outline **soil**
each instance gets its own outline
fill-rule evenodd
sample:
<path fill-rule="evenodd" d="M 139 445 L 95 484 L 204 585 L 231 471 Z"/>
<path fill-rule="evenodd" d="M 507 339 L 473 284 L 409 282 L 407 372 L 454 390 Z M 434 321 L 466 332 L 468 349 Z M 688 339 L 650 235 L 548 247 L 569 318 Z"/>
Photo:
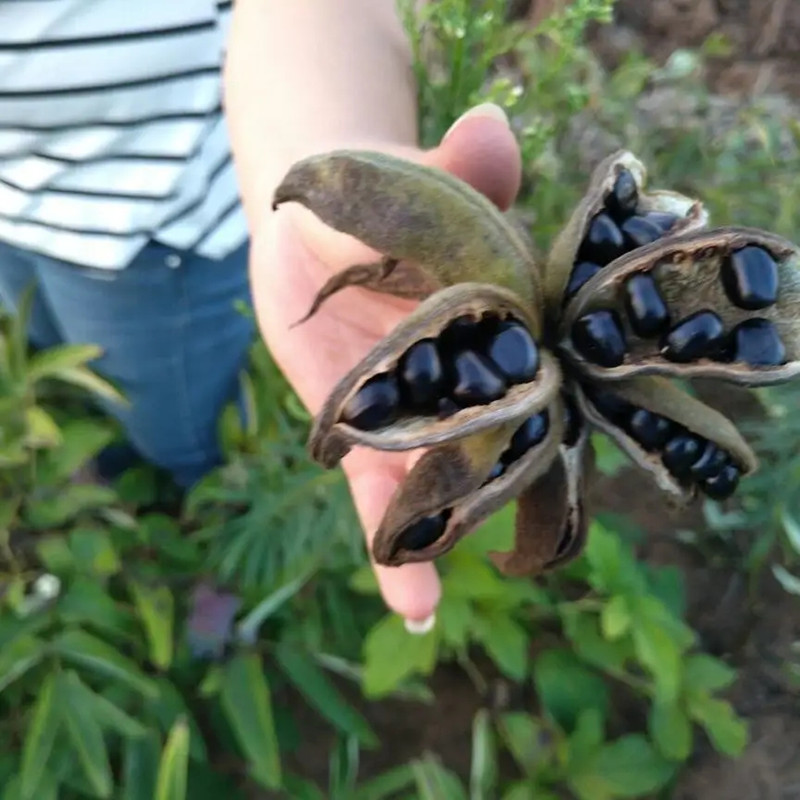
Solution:
<path fill-rule="evenodd" d="M 798 663 L 797 644 L 800 640 L 800 604 L 781 589 L 768 572 L 758 586 L 746 587 L 743 576 L 719 558 L 711 560 L 678 540 L 674 533 L 681 529 L 702 531 L 704 523 L 697 507 L 681 512 L 669 509 L 647 479 L 630 469 L 611 479 L 598 479 L 590 495 L 594 508 L 627 514 L 649 535 L 640 555 L 652 563 L 680 565 L 686 577 L 690 622 L 698 631 L 706 650 L 733 663 L 741 675 L 729 696 L 738 711 L 751 721 L 751 741 L 744 755 L 735 761 L 717 756 L 708 742 L 701 740 L 671 800 L 800 800 L 800 681 L 789 677 L 785 668 L 788 659 Z M 723 33 L 733 45 L 731 57 L 714 59 L 708 74 L 709 84 L 724 107 L 755 93 L 768 93 L 800 100 L 800 0 L 618 0 L 614 25 L 595 30 L 590 41 L 604 63 L 611 67 L 625 51 L 635 46 L 662 62 L 677 48 L 700 45 L 711 33 Z M 493 675 L 489 691 L 481 695 L 460 668 L 441 667 L 431 682 L 437 700 L 433 705 L 404 701 L 365 704 L 348 692 L 379 734 L 382 749 L 362 754 L 361 775 L 369 776 L 430 751 L 463 777 L 468 776 L 472 717 L 480 706 L 530 705 L 531 699 L 514 695 L 520 691 Z M 291 703 L 299 723 L 310 734 L 295 758 L 297 770 L 325 785 L 332 738 L 320 735 L 317 717 L 300 703 Z M 755 406 L 748 392 L 726 389 L 723 393 L 701 385 L 700 390 L 707 400 L 736 418 L 754 411 Z M 535 21 L 569 0 L 516 0 L 515 10 Z M 492 669 L 484 664 L 484 673 L 492 677 Z"/>

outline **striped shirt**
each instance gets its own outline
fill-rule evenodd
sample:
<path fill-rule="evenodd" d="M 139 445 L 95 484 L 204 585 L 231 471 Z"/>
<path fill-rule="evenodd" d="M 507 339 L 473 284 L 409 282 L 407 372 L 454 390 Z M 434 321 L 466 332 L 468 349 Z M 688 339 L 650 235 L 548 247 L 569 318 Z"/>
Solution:
<path fill-rule="evenodd" d="M 0 241 L 77 264 L 108 269 L 124 268 L 149 239 L 218 260 L 243 243 L 247 237 L 221 104 L 221 69 L 232 2 L 209 0 L 0 0 Z"/>

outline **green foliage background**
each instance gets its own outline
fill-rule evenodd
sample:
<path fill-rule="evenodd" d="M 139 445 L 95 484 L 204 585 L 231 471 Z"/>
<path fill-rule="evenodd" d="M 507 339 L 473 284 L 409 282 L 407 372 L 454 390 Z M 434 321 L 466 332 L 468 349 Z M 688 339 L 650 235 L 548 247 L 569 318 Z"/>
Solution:
<path fill-rule="evenodd" d="M 637 561 L 634 550 L 644 534 L 622 518 L 601 517 L 594 523 L 585 556 L 560 575 L 536 582 L 500 578 L 485 555 L 510 539 L 511 508 L 505 509 L 439 563 L 445 592 L 435 628 L 425 636 L 411 636 L 379 600 L 342 475 L 310 464 L 303 448 L 310 420 L 259 342 L 242 381 L 248 407 L 245 423 L 231 407 L 219 422 L 227 463 L 178 502 L 155 471 L 131 469 L 112 487 L 77 483 L 71 478 L 118 434 L 113 425 L 87 405 L 88 393 L 115 396 L 116 390 L 89 369 L 97 350 L 90 344 L 31 354 L 25 344 L 26 306 L 0 323 L 0 796 L 4 800 L 115 798 L 126 800 L 280 797 L 344 800 L 485 798 L 606 800 L 668 795 L 702 735 L 726 757 L 736 758 L 747 744 L 747 726 L 724 697 L 736 674 L 726 663 L 704 652 L 687 618 L 681 572 Z M 584 43 L 586 25 L 610 22 L 613 0 L 577 0 L 534 32 L 506 21 L 505 0 L 439 0 L 419 10 L 401 2 L 414 47 L 423 144 L 433 144 L 468 106 L 489 99 L 506 107 L 523 148 L 526 178 L 519 206 L 543 248 L 581 195 L 586 179 L 574 133 L 575 120 L 588 119 L 650 164 L 652 181 L 704 198 L 715 220 L 763 225 L 790 236 L 798 229 L 797 128 L 782 126 L 756 103 L 741 107 L 734 125 L 710 139 L 701 127 L 644 127 L 635 112 L 635 100 L 654 86 L 691 94 L 700 110 L 711 102 L 697 77 L 705 58 L 726 45 L 714 38 L 699 52 L 680 52 L 662 69 L 633 52 L 612 74 L 602 70 Z M 799 593 L 800 423 L 792 416 L 797 389 L 762 391 L 763 419 L 749 426 L 764 458 L 763 470 L 744 485 L 734 510 L 706 504 L 706 530 L 682 533 L 708 558 L 718 558 L 753 581 L 770 569 L 788 592 Z M 463 670 L 484 697 L 494 676 L 528 690 L 529 702 L 499 710 L 488 701 L 473 718 L 471 772 L 458 775 L 432 751 L 380 773 L 363 774 L 371 753 L 394 748 L 367 720 L 370 704 L 401 700 L 412 717 L 418 703 L 436 703 L 429 678 L 443 664 Z M 303 737 L 331 743 L 326 775 L 302 767 Z M 601 469 L 611 474 L 624 463 L 609 442 L 597 440 Z M 617 709 L 633 704 L 638 714 L 622 716 Z"/>

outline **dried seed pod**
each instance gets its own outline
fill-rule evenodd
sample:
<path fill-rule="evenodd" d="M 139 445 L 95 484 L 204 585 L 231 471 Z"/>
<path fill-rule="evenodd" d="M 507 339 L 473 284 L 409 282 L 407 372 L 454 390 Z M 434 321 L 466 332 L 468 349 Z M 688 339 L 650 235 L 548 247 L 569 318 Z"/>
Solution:
<path fill-rule="evenodd" d="M 708 222 L 707 214 L 700 202 L 671 191 L 661 190 L 645 190 L 646 167 L 629 152 L 623 150 L 613 154 L 601 162 L 593 173 L 586 193 L 553 244 L 547 259 L 544 277 L 544 288 L 548 314 L 555 315 L 581 282 L 573 277 L 573 271 L 587 272 L 584 262 L 597 264 L 601 268 L 659 236 L 676 235 L 703 228 Z"/>
<path fill-rule="evenodd" d="M 664 239 L 628 254 L 589 280 L 567 306 L 560 328 L 559 347 L 565 357 L 575 364 L 586 377 L 602 380 L 615 380 L 636 375 L 657 374 L 683 378 L 696 377 L 718 378 L 745 385 L 756 386 L 784 382 L 800 373 L 800 249 L 785 239 L 758 229 L 727 227 Z M 609 367 L 589 360 L 572 339 L 573 326 L 585 315 L 602 311 L 616 311 L 624 322 L 627 351 L 621 363 Z M 626 303 L 626 287 L 633 276 L 650 275 L 667 309 L 671 327 L 662 338 L 639 336 Z M 756 248 L 764 254 L 756 263 L 768 265 L 762 286 L 757 274 L 736 272 L 744 283 L 737 284 L 730 270 L 731 259 L 746 248 Z M 730 298 L 734 284 L 749 295 L 758 291 L 769 298 L 774 280 L 770 263 L 778 278 L 774 304 L 749 308 L 735 305 Z"/>
<path fill-rule="evenodd" d="M 578 403 L 585 417 L 599 429 L 609 435 L 636 464 L 651 475 L 661 490 L 670 495 L 677 504 L 685 504 L 696 495 L 699 480 L 680 480 L 665 464 L 665 449 L 674 438 L 688 434 L 697 438 L 700 447 L 688 455 L 688 464 L 696 462 L 705 443 L 710 442 L 727 455 L 742 475 L 748 475 L 757 468 L 757 459 L 731 421 L 721 414 L 677 387 L 665 378 L 647 376 L 605 383 L 602 387 L 581 386 L 577 393 Z M 670 425 L 661 429 L 657 440 L 646 440 L 631 422 L 634 415 L 641 414 L 641 409 L 651 413 L 651 419 L 666 420 Z M 718 466 L 722 468 L 726 465 L 721 461 Z M 687 469 L 686 478 L 691 478 Z"/>
<path fill-rule="evenodd" d="M 382 263 L 354 268 L 334 276 L 319 294 L 315 307 L 325 298 L 350 284 L 379 288 L 400 261 L 408 261 L 420 269 L 429 284 L 444 287 L 471 281 L 489 283 L 512 290 L 522 302 L 537 308 L 540 300 L 540 278 L 532 250 L 520 235 L 516 223 L 479 192 L 446 172 L 381 153 L 342 150 L 306 158 L 293 166 L 275 191 L 273 207 L 289 202 L 300 202 L 333 229 L 352 235 L 386 257 Z"/>
<path fill-rule="evenodd" d="M 560 401 L 556 398 L 546 410 L 549 422 L 545 436 L 515 459 L 504 459 L 514 434 L 524 423 L 506 423 L 494 429 L 432 448 L 420 458 L 392 499 L 372 545 L 373 556 L 377 563 L 392 566 L 418 561 L 428 561 L 447 552 L 464 536 L 471 532 L 493 513 L 515 498 L 540 475 L 544 473 L 557 455 L 563 433 L 563 415 L 560 408 Z M 443 520 L 444 524 L 435 539 L 424 542 L 422 547 L 409 547 L 409 538 L 413 537 L 413 544 L 423 543 L 414 534 L 421 522 L 430 519 Z M 503 471 L 492 479 L 493 466 L 503 462 Z"/>
<path fill-rule="evenodd" d="M 455 320 L 464 317 L 480 320 L 489 314 L 498 319 L 515 319 L 522 323 L 536 340 L 541 328 L 533 310 L 521 305 L 512 293 L 495 286 L 463 283 L 440 291 L 425 301 L 341 380 L 331 393 L 314 423 L 309 443 L 312 456 L 324 466 L 334 466 L 356 443 L 382 450 L 408 450 L 437 444 L 490 429 L 509 421 L 521 420 L 546 406 L 558 389 L 562 374 L 554 357 L 545 350 L 539 352 L 539 365 L 533 380 L 524 383 L 510 384 L 502 397 L 485 404 L 461 408 L 455 403 L 454 412 L 444 419 L 435 412 L 408 407 L 390 415 L 386 425 L 365 430 L 347 423 L 344 410 L 351 408 L 363 387 L 379 375 L 394 375 L 405 354 L 419 341 L 435 339 Z"/>

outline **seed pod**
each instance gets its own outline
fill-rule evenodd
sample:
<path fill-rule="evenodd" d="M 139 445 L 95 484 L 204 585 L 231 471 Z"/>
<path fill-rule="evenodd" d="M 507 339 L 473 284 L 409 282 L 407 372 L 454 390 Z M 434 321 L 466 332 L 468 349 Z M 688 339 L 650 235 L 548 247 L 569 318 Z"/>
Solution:
<path fill-rule="evenodd" d="M 587 429 L 585 425 L 579 437 L 573 446 L 561 445 L 556 456 L 544 473 L 519 496 L 517 504 L 514 549 L 509 552 L 491 552 L 490 557 L 503 573 L 512 576 L 532 576 L 558 568 L 573 560 L 582 552 L 586 539 L 588 522 L 584 505 L 584 480 L 592 455 Z"/>
<path fill-rule="evenodd" d="M 617 226 L 621 240 L 626 239 L 626 244 L 618 246 L 620 255 L 635 248 L 647 231 L 660 227 L 663 235 L 675 235 L 703 228 L 707 223 L 707 213 L 699 202 L 674 192 L 663 190 L 645 191 L 646 167 L 629 151 L 619 151 L 602 161 L 593 172 L 587 191 L 553 244 L 547 259 L 544 277 L 544 290 L 549 314 L 555 314 L 561 306 L 576 262 L 595 262 L 584 243 L 598 215 L 604 215 L 602 225 L 609 229 L 609 223 Z M 601 249 L 603 255 L 614 254 L 617 243 L 616 237 L 606 232 L 604 241 L 616 243 Z M 636 194 L 631 191 L 631 181 L 635 184 Z M 620 193 L 620 180 L 626 183 Z M 630 229 L 627 238 L 623 227 Z M 638 218 L 649 216 L 644 222 Z"/>
<path fill-rule="evenodd" d="M 785 239 L 758 229 L 727 227 L 661 240 L 631 253 L 591 278 L 568 304 L 560 328 L 560 350 L 587 377 L 603 380 L 615 380 L 636 375 L 659 374 L 681 378 L 696 377 L 718 378 L 745 385 L 757 386 L 783 382 L 800 374 L 800 249 Z M 616 311 L 623 320 L 628 348 L 622 364 L 606 367 L 588 360 L 573 343 L 571 329 L 583 315 L 599 311 Z M 765 251 L 768 257 L 758 263 L 772 263 L 779 279 L 775 302 L 767 307 L 746 308 L 735 305 L 730 297 L 732 281 L 729 270 L 731 258 L 744 249 L 755 247 Z M 651 275 L 668 311 L 671 328 L 662 338 L 638 336 L 625 304 L 627 282 L 633 275 Z M 768 273 L 764 280 L 768 289 L 774 280 Z M 754 278 L 749 277 L 746 289 L 751 292 Z M 783 363 L 775 363 L 782 354 Z M 752 324 L 757 319 L 766 321 Z"/>
<path fill-rule="evenodd" d="M 433 285 L 444 287 L 471 281 L 490 283 L 513 291 L 523 302 L 538 308 L 541 293 L 539 272 L 530 247 L 520 235 L 516 224 L 487 198 L 466 183 L 445 172 L 381 153 L 342 150 L 307 158 L 294 164 L 274 193 L 273 207 L 289 202 L 300 202 L 333 229 L 352 235 L 386 257 L 383 263 L 349 270 L 334 276 L 319 294 L 323 299 L 348 285 L 366 285 L 377 289 L 399 261 L 413 262 Z"/>
<path fill-rule="evenodd" d="M 480 525 L 486 518 L 509 502 L 546 471 L 556 456 L 563 433 L 563 415 L 560 410 L 560 400 L 556 399 L 546 409 L 551 422 L 546 436 L 513 462 L 509 463 L 499 477 L 488 480 L 493 467 L 501 460 L 519 423 L 506 423 L 491 430 L 433 448 L 422 456 L 393 497 L 373 542 L 373 556 L 377 563 L 392 566 L 419 561 L 428 561 L 447 552 L 463 537 Z M 404 539 L 419 522 L 433 517 L 445 520 L 445 525 L 435 540 L 418 550 L 402 546 Z"/>
<path fill-rule="evenodd" d="M 364 431 L 344 421 L 344 413 L 363 386 L 377 375 L 394 373 L 407 350 L 417 342 L 438 337 L 451 322 L 461 317 L 479 318 L 490 313 L 500 318 L 511 317 L 522 322 L 536 339 L 541 328 L 531 309 L 522 306 L 511 292 L 489 285 L 463 283 L 440 291 L 420 304 L 392 333 L 383 340 L 354 368 L 334 388 L 314 423 L 309 442 L 310 451 L 315 460 L 327 467 L 334 466 L 355 443 L 381 450 L 407 450 L 438 444 L 493 428 L 504 423 L 523 419 L 546 406 L 561 384 L 561 372 L 554 357 L 541 349 L 539 367 L 533 381 L 509 385 L 504 396 L 492 402 L 459 409 L 456 405 L 453 414 L 444 419 L 429 411 L 409 409 L 404 414 L 394 415 L 386 426 Z"/>
<path fill-rule="evenodd" d="M 757 459 L 732 422 L 723 415 L 685 392 L 665 378 L 649 376 L 605 383 L 602 394 L 609 393 L 615 402 L 617 410 L 601 395 L 602 401 L 595 400 L 596 394 L 582 386 L 578 392 L 578 404 L 588 420 L 612 438 L 635 463 L 651 475 L 661 490 L 669 494 L 677 504 L 686 504 L 696 495 L 697 486 L 693 483 L 680 482 L 667 468 L 662 461 L 662 448 L 648 449 L 639 442 L 626 429 L 626 413 L 619 401 L 630 405 L 631 410 L 644 409 L 670 421 L 675 427 L 675 433 L 682 429 L 716 445 L 728 455 L 744 476 L 751 473 L 757 468 Z"/>

